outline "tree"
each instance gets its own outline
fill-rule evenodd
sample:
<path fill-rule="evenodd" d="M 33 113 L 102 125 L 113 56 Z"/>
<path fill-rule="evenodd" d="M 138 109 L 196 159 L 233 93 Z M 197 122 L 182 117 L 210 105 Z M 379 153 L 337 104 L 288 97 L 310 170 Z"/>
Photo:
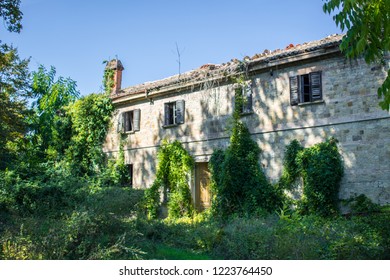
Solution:
<path fill-rule="evenodd" d="M 20 10 L 20 5 L 21 1 L 19 0 L 0 0 L 0 16 L 3 17 L 4 23 L 8 31 L 12 32 L 16 32 L 18 33 L 21 31 L 22 27 L 21 21 L 23 14 Z"/>
<path fill-rule="evenodd" d="M 332 13 L 337 10 L 338 11 L 333 18 L 342 31 L 347 30 L 340 47 L 348 58 L 354 58 L 363 55 L 367 63 L 378 62 L 385 63 L 384 57 L 390 50 L 390 0 L 326 0 L 323 6 L 324 13 Z M 379 103 L 382 109 L 389 110 L 390 104 L 390 68 L 387 73 L 387 77 L 382 85 L 378 90 L 378 96 L 385 99 Z"/>
<path fill-rule="evenodd" d="M 26 117 L 31 114 L 26 105 L 26 98 L 30 96 L 29 83 L 30 85 L 30 76 L 28 68 L 29 59 L 20 59 L 16 49 L 7 45 L 3 44 L 0 47 L 0 169 L 4 169 L 11 160 L 16 156 L 14 152 L 16 151 L 15 143 L 22 140 L 23 137 L 27 130 L 27 126 Z"/>
<path fill-rule="evenodd" d="M 38 146 L 40 151 L 46 155 L 51 154 L 57 155 L 63 153 L 67 147 L 66 146 L 70 140 L 71 123 L 66 113 L 66 106 L 74 102 L 79 96 L 76 86 L 76 82 L 69 78 L 60 77 L 55 81 L 56 69 L 52 66 L 48 72 L 45 67 L 41 65 L 37 71 L 33 72 L 32 95 L 37 100 L 33 102 L 33 107 L 36 113 L 33 123 L 33 128 L 32 139 L 34 144 Z"/>
<path fill-rule="evenodd" d="M 27 128 L 26 117 L 29 113 L 26 106 L 26 97 L 28 97 L 29 74 L 28 67 L 29 59 L 21 60 L 18 55 L 17 49 L 2 43 L 0 46 L 0 170 L 5 168 L 16 156 L 15 152 L 17 149 L 15 144 L 22 140 L 24 134 Z M 19 33 L 22 28 L 21 21 L 22 17 L 22 13 L 19 8 L 20 4 L 20 0 L 0 0 L 0 17 L 3 18 L 4 24 L 8 31 Z"/>

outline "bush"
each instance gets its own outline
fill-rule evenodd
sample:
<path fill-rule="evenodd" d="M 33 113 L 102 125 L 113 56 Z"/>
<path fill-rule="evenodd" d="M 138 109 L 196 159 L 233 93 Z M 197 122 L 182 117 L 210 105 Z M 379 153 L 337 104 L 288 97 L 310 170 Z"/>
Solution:
<path fill-rule="evenodd" d="M 232 218 L 222 230 L 221 229 L 220 237 L 213 251 L 213 257 L 220 259 L 237 259 L 241 260 L 268 259 L 272 259 L 272 250 L 274 243 L 273 229 L 262 219 L 254 218 L 249 219 L 243 218 Z"/>

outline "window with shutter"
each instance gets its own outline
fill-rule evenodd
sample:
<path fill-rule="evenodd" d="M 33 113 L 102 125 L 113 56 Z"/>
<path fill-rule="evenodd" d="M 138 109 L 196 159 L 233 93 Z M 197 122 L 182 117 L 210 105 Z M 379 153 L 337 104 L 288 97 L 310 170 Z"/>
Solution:
<path fill-rule="evenodd" d="M 321 72 L 312 72 L 312 73 L 291 77 L 290 78 L 290 103 L 293 107 L 293 105 L 297 105 L 301 103 L 307 103 L 322 100 L 322 91 Z"/>
<path fill-rule="evenodd" d="M 185 104 L 184 100 L 178 100 L 178 101 L 167 103 L 164 104 L 164 126 L 171 126 L 180 124 L 184 123 L 185 113 Z"/>
<path fill-rule="evenodd" d="M 120 117 L 118 123 L 118 127 L 117 131 L 120 132 L 130 132 L 139 131 L 140 129 L 140 109 L 136 109 L 131 111 L 123 112 Z"/>

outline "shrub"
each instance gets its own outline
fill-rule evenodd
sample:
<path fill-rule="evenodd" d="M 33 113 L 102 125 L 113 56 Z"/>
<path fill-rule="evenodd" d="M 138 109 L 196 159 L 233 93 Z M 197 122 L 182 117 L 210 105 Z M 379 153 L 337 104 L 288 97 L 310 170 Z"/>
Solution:
<path fill-rule="evenodd" d="M 273 228 L 266 224 L 265 220 L 257 218 L 231 218 L 225 227 L 222 229 L 217 242 L 213 251 L 214 257 L 218 259 L 238 259 L 242 260 L 267 259 L 272 259 L 272 248 L 274 243 Z"/>
<path fill-rule="evenodd" d="M 351 212 L 351 214 L 366 214 L 370 213 L 379 212 L 381 208 L 378 204 L 373 203 L 368 197 L 363 194 L 359 195 L 351 198 L 346 201 L 350 208 Z"/>

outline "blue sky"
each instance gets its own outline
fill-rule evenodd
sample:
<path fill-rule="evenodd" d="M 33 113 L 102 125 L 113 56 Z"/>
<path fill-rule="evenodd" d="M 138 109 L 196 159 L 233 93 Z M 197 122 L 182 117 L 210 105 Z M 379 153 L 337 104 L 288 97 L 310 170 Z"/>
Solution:
<path fill-rule="evenodd" d="M 330 15 L 324 14 L 322 10 L 323 0 L 239 0 L 198 0 L 194 1 L 164 0 L 106 0 L 22 0 L 21 9 L 24 15 L 22 23 L 24 27 L 20 34 L 13 34 L 6 31 L 3 24 L 0 28 L 0 39 L 4 43 L 12 44 L 17 47 L 22 58 L 31 57 L 30 69 L 35 70 L 41 63 L 48 68 L 52 65 L 56 67 L 58 75 L 71 78 L 76 81 L 82 95 L 101 91 L 102 78 L 104 68 L 103 61 L 117 57 L 121 60 L 125 68 L 121 87 L 125 87 L 174 75 L 179 73 L 176 43 L 180 51 L 181 72 L 189 71 L 207 63 L 223 63 L 235 58 L 241 59 L 247 55 L 251 56 L 266 49 L 272 50 L 285 47 L 291 43 L 296 44 L 319 39 L 340 32 Z"/>

